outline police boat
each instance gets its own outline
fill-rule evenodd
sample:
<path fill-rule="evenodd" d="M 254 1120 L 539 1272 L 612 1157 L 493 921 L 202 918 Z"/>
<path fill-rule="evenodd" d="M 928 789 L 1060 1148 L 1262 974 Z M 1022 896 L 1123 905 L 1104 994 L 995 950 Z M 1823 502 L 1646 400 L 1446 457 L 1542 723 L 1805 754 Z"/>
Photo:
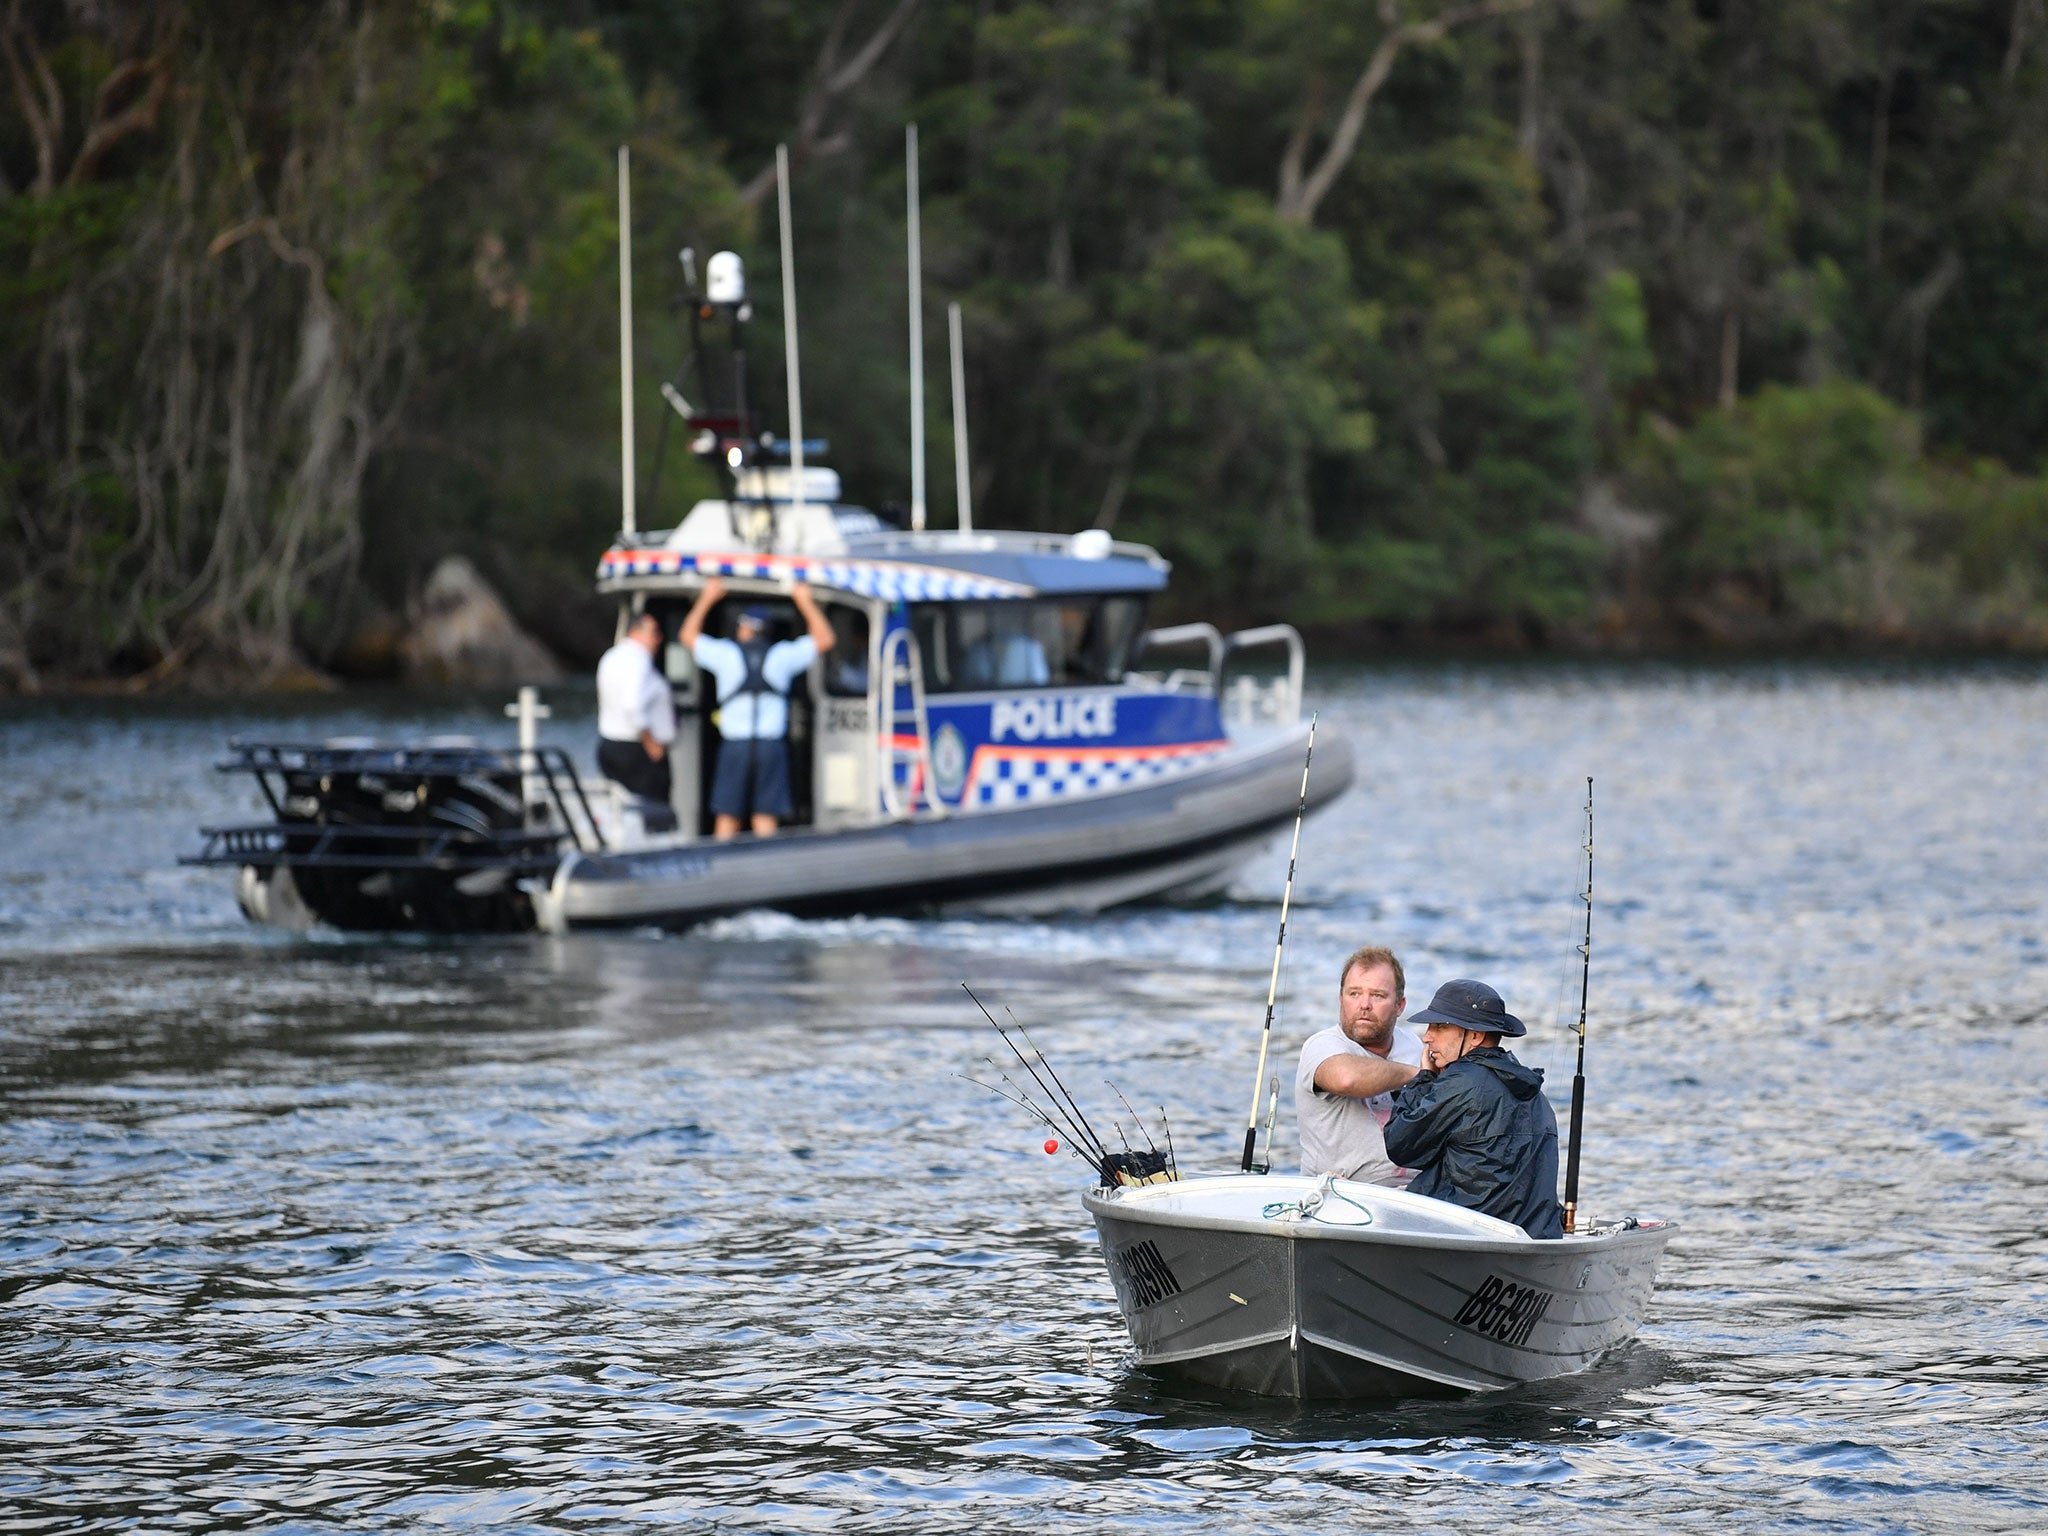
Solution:
<path fill-rule="evenodd" d="M 843 498 L 839 477 L 803 437 L 792 324 L 788 438 L 763 433 L 747 392 L 742 329 L 751 312 L 739 257 L 719 252 L 688 306 L 698 406 L 681 395 L 688 368 L 661 389 L 697 453 L 722 475 L 726 494 L 697 502 L 672 529 L 639 529 L 630 452 L 622 476 L 622 530 L 597 564 L 597 590 L 616 602 L 620 635 L 643 612 L 661 621 L 658 667 L 673 693 L 678 724 L 668 805 L 650 805 L 583 773 L 561 748 L 538 746 L 530 691 L 516 744 L 236 743 L 221 768 L 256 778 L 273 820 L 202 829 L 205 845 L 185 862 L 238 868 L 241 906 L 256 920 L 360 929 L 500 930 L 687 924 L 749 908 L 800 915 L 1087 912 L 1130 901 L 1211 894 L 1291 819 L 1302 743 L 1303 643 L 1285 623 L 1225 634 L 1209 623 L 1147 626 L 1170 569 L 1157 551 L 1092 528 L 1069 534 L 975 529 L 968 500 L 958 324 L 953 331 L 959 527 L 923 527 L 922 405 L 913 411 L 913 505 L 896 523 Z M 796 632 L 792 585 L 807 583 L 835 640 L 789 691 L 785 741 L 792 813 L 776 836 L 715 839 L 709 797 L 720 738 L 716 691 L 677 638 L 686 612 L 714 576 L 728 592 L 708 614 L 706 633 L 728 635 L 739 611 L 767 609 L 770 625 Z M 1311 808 L 1335 798 L 1352 778 L 1348 748 L 1326 744 Z M 794 313 L 793 268 L 784 247 L 784 313 Z M 723 334 L 731 356 L 715 358 L 707 337 Z"/>
<path fill-rule="evenodd" d="M 806 466 L 807 499 L 795 502 L 788 467 L 746 467 L 733 500 L 701 502 L 675 530 L 620 537 L 599 563 L 599 589 L 618 599 L 622 620 L 651 611 L 664 627 L 661 664 L 678 706 L 670 804 L 657 808 L 583 775 L 562 749 L 524 744 L 238 743 L 220 767 L 257 778 L 275 820 L 209 828 L 194 863 L 239 866 L 243 910 L 260 920 L 361 929 L 501 930 L 688 923 L 759 906 L 799 915 L 1084 912 L 1147 898 L 1192 898 L 1213 892 L 1291 820 L 1303 740 L 1301 639 L 1284 624 L 1225 636 L 1206 622 L 1148 630 L 1144 615 L 1169 573 L 1155 551 L 1100 536 L 896 531 L 840 500 L 831 470 Z M 776 836 L 714 840 L 709 795 L 719 738 L 713 689 L 674 636 L 706 576 L 729 588 L 706 625 L 715 634 L 741 606 L 792 616 L 788 585 L 807 582 L 836 640 L 789 695 L 786 753 L 794 815 Z M 1336 797 L 1352 777 L 1348 753 L 1325 734 L 1312 808 Z M 752 517 L 771 530 L 757 542 L 734 530 Z M 676 830 L 648 831 L 666 809 Z"/>

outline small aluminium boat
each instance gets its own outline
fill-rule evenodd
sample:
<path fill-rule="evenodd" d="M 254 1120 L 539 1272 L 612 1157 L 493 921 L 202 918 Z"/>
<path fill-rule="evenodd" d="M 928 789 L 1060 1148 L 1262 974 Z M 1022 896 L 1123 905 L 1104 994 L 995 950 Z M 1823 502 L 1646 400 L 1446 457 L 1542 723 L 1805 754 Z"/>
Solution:
<path fill-rule="evenodd" d="M 1259 1096 L 1256 1091 L 1239 1172 L 1182 1177 L 1174 1161 L 1171 1134 L 1143 1152 L 1110 1152 L 1021 1024 L 1008 1029 L 988 1014 L 1034 1087 L 983 1085 L 1026 1108 L 1096 1169 L 1100 1184 L 1083 1196 L 1140 1365 L 1220 1389 L 1291 1398 L 1433 1396 L 1510 1387 L 1577 1372 L 1637 1334 L 1673 1224 L 1627 1217 L 1587 1221 L 1578 1212 L 1579 1150 L 1584 1104 L 1585 990 L 1583 986 L 1560 1238 L 1532 1238 L 1521 1226 L 1446 1200 L 1326 1175 L 1272 1175 L 1254 1163 Z M 1592 801 L 1588 780 L 1585 967 L 1591 969 Z M 1279 930 L 1283 947 L 1294 866 L 1291 859 Z M 1270 1040 L 1279 947 L 1265 1017 Z M 1300 803 L 1307 804 L 1308 772 L 1304 762 Z"/>
<path fill-rule="evenodd" d="M 1511 1223 L 1403 1190 L 1330 1178 L 1231 1174 L 1098 1189 L 1084 1196 L 1140 1365 L 1218 1388 L 1284 1397 L 1416 1396 L 1501 1388 L 1579 1371 L 1637 1333 L 1671 1224 L 1630 1219 L 1588 1225 L 1563 1239 L 1536 1240 Z"/>

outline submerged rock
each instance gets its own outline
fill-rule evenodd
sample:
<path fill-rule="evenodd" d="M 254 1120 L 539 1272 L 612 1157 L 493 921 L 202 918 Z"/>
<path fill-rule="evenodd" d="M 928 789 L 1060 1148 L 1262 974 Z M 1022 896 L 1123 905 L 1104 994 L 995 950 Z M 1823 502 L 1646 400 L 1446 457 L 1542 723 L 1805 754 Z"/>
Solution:
<path fill-rule="evenodd" d="M 490 584 L 466 557 L 449 556 L 436 565 L 412 611 L 410 628 L 398 645 L 399 666 L 405 681 L 424 684 L 501 685 L 558 682 L 564 671 L 554 656 L 520 626 Z"/>

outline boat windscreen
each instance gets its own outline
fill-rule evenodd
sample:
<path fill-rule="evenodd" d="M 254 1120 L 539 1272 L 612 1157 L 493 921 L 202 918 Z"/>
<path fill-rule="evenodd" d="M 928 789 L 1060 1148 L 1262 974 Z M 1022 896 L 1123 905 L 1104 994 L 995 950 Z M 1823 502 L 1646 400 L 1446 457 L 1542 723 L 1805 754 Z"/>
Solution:
<path fill-rule="evenodd" d="M 946 603 L 914 606 L 912 617 L 923 661 L 926 690 L 937 693 L 1112 683 L 1122 679 L 1144 622 L 1144 599 L 1132 595 L 981 603 Z"/>

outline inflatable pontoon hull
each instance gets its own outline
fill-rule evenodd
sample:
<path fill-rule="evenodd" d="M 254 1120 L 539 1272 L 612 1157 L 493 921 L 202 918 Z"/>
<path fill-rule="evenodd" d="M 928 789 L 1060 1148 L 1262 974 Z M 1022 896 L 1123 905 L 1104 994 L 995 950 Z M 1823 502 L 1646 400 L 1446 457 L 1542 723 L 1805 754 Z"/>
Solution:
<path fill-rule="evenodd" d="M 1123 790 L 1006 809 L 916 819 L 849 831 L 793 830 L 768 839 L 658 840 L 628 851 L 571 853 L 535 904 L 540 924 L 550 929 L 611 925 L 682 926 L 753 907 L 805 916 L 972 911 L 1024 915 L 1093 911 L 1134 900 L 1192 897 L 1213 892 L 1295 815 L 1301 788 L 1305 725 L 1256 745 L 1234 746 L 1171 778 Z M 1311 811 L 1342 794 L 1354 776 L 1349 746 L 1325 733 L 1317 745 L 1308 799 Z"/>

